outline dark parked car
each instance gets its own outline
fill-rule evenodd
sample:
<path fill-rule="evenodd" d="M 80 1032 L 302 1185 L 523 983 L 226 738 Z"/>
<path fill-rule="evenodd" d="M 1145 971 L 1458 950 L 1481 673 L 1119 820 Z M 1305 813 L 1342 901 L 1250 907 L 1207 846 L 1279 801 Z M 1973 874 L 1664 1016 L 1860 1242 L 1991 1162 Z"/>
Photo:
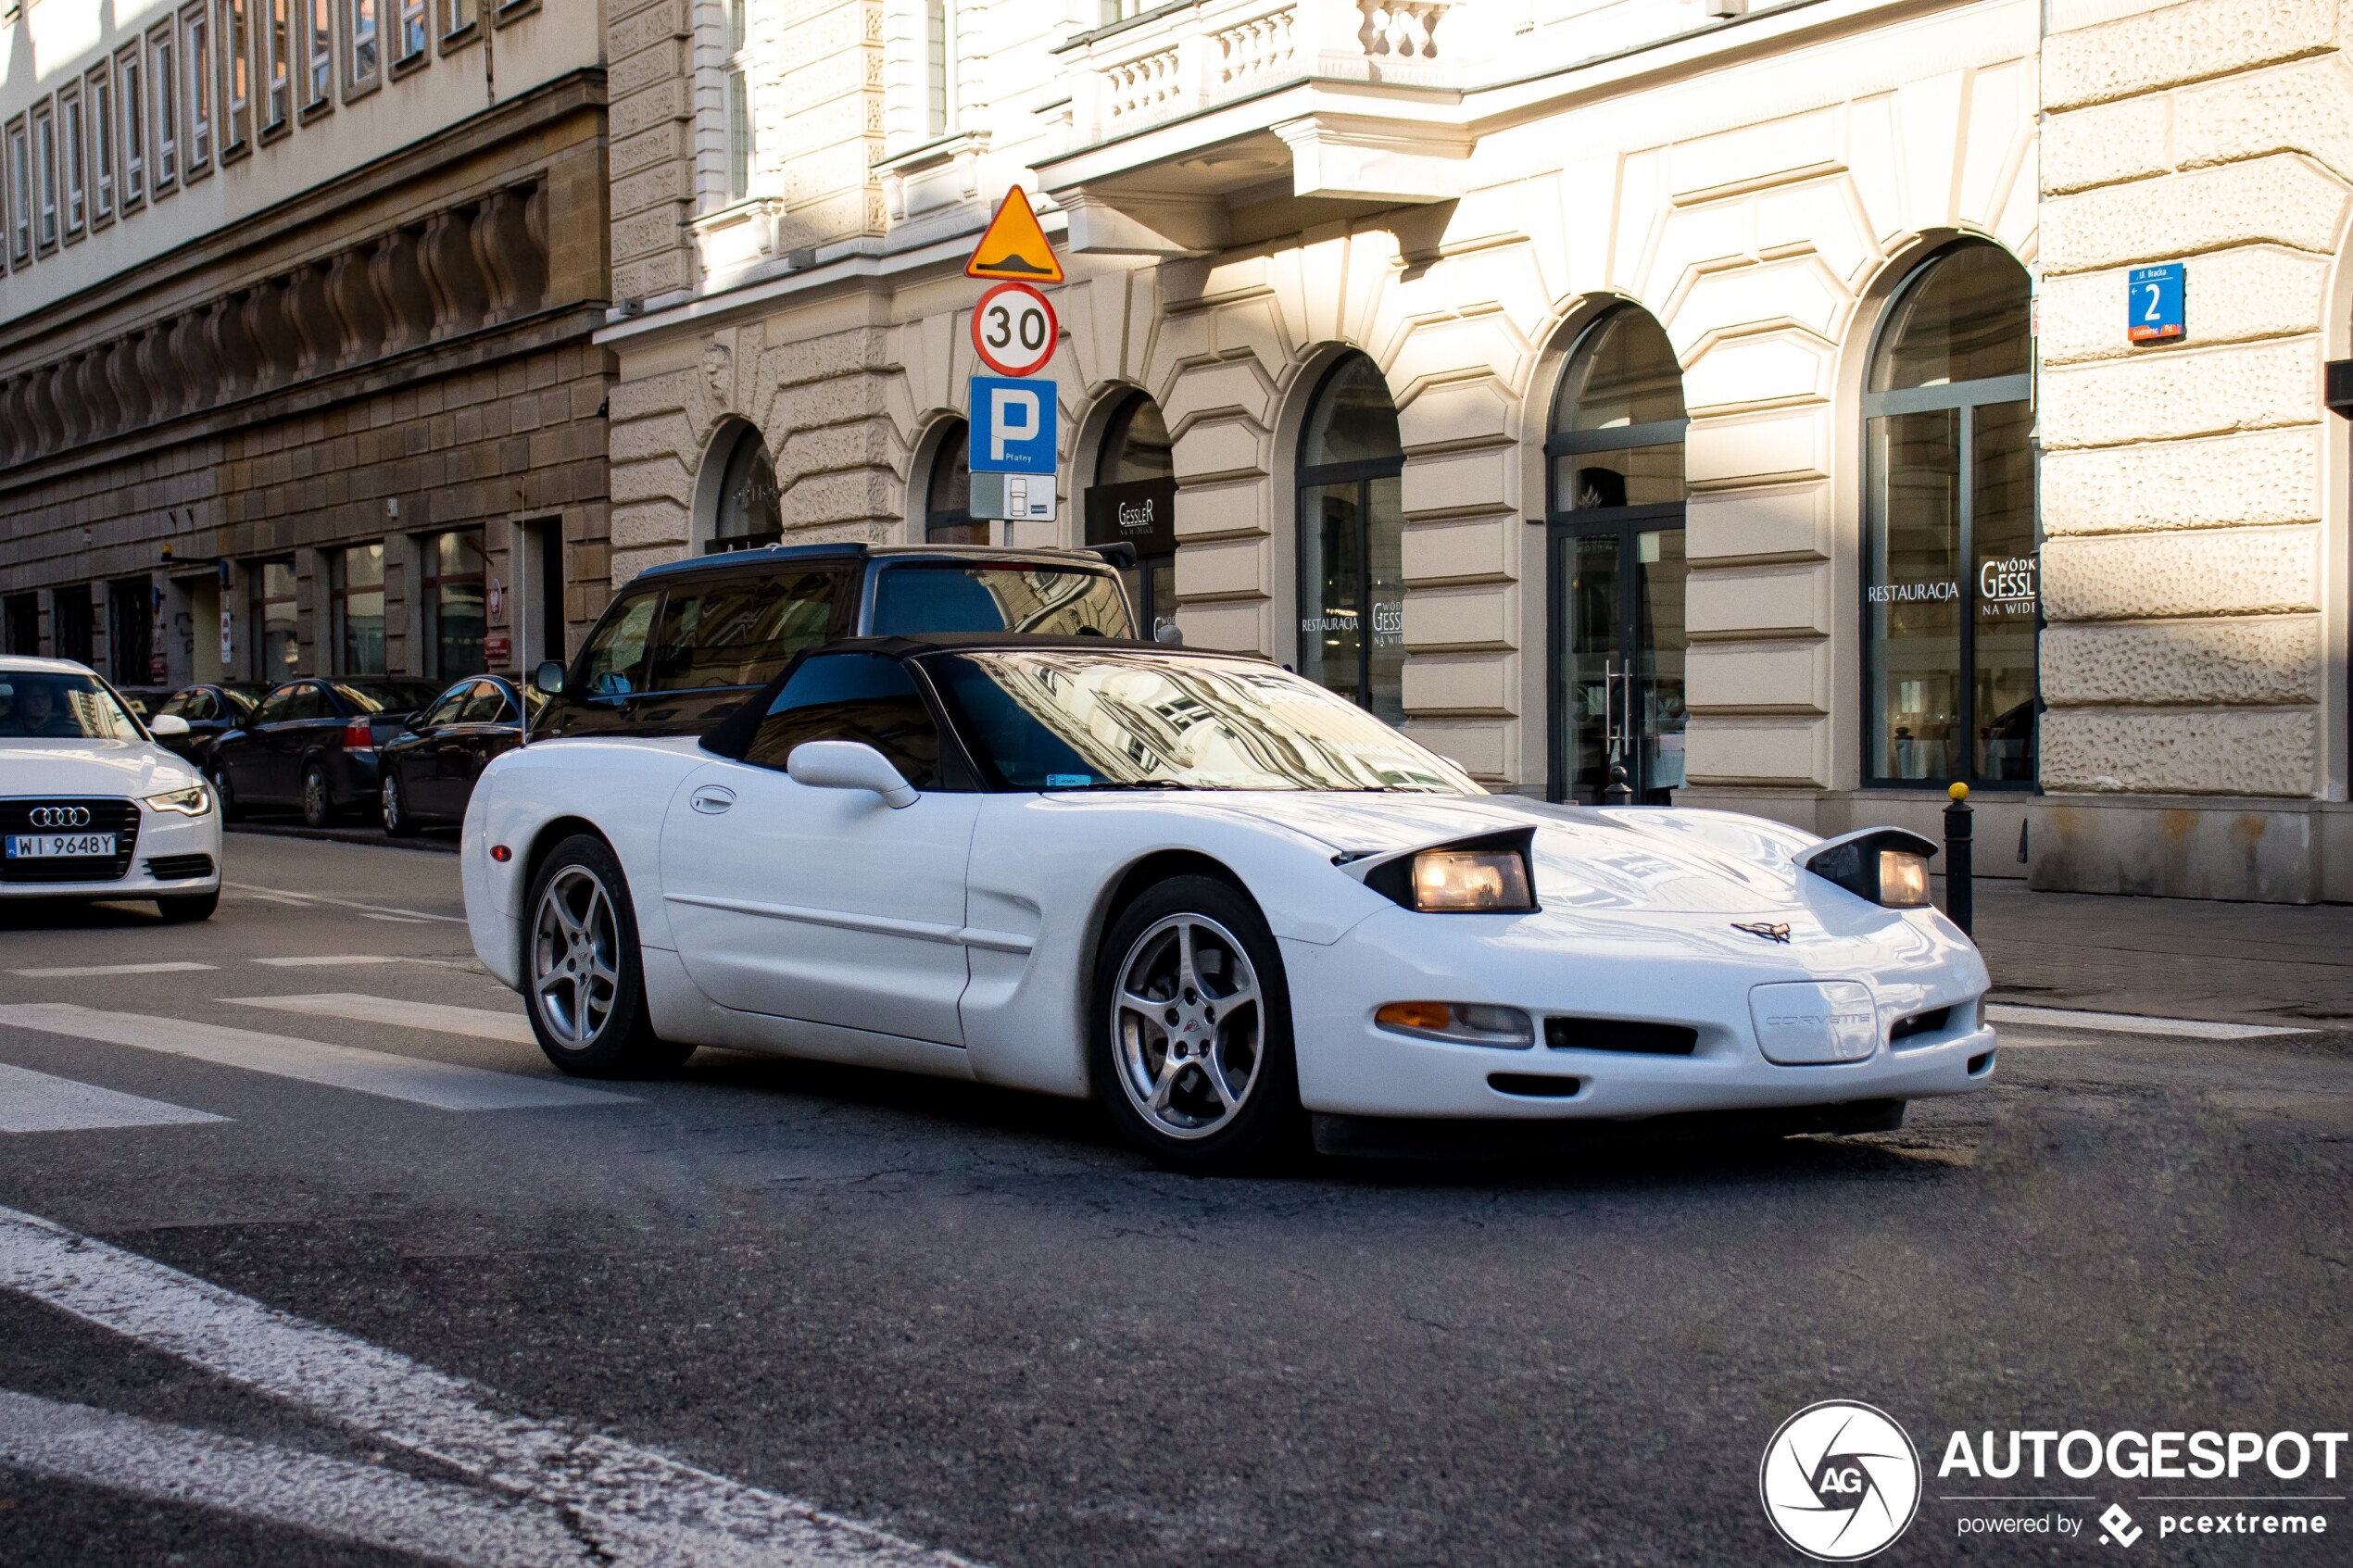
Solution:
<path fill-rule="evenodd" d="M 184 720 L 188 726 L 187 734 L 157 737 L 159 744 L 202 769 L 208 763 L 213 745 L 222 734 L 246 724 L 258 705 L 258 694 L 219 684 L 198 684 L 175 690 L 153 705 L 150 716 L 173 715 Z"/>
<path fill-rule="evenodd" d="M 442 689 L 424 683 L 396 680 L 300 678 L 270 690 L 245 724 L 227 731 L 215 741 L 208 771 L 230 820 L 255 807 L 298 807 L 308 825 L 324 827 L 348 808 L 378 799 L 378 748 L 400 733 L 409 714 L 433 703 Z"/>
<path fill-rule="evenodd" d="M 534 674 L 534 686 L 553 698 L 532 723 L 531 739 L 598 734 L 698 734 L 778 673 L 799 651 L 839 636 L 971 632 L 1133 637 L 1134 620 L 1117 568 L 1133 562 L 1132 546 L 1115 544 L 1100 551 L 999 549 L 972 546 L 875 546 L 846 544 L 766 547 L 693 558 L 640 572 L 609 607 L 568 671 L 550 660 Z"/>
<path fill-rule="evenodd" d="M 489 760 L 521 743 L 525 724 L 548 700 L 538 692 L 521 690 L 501 677 L 479 676 L 457 682 L 379 749 L 380 811 L 386 834 L 405 837 L 428 822 L 460 822 L 475 782 Z"/>

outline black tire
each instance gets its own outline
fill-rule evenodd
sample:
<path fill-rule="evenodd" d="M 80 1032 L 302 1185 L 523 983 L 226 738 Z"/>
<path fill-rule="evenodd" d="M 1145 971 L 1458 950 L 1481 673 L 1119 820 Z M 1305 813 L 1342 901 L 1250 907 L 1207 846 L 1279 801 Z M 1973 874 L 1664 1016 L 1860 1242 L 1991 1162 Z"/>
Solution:
<path fill-rule="evenodd" d="M 315 761 L 306 766 L 303 772 L 300 801 L 303 821 L 308 828 L 322 829 L 333 825 L 337 814 L 330 784 L 322 766 Z"/>
<path fill-rule="evenodd" d="M 226 769 L 216 762 L 209 776 L 216 794 L 224 822 L 233 822 L 243 820 L 244 812 L 231 787 Z"/>
<path fill-rule="evenodd" d="M 576 834 L 560 843 L 543 860 L 533 878 L 524 909 L 523 982 L 526 1009 L 535 1035 L 550 1061 L 568 1075 L 606 1078 L 652 1075 L 675 1070 L 696 1047 L 664 1041 L 653 1033 L 646 1003 L 642 953 L 625 875 L 608 844 L 593 834 Z"/>
<path fill-rule="evenodd" d="M 156 900 L 160 917 L 168 922 L 200 922 L 210 919 L 216 911 L 221 897 L 218 888 L 202 894 L 162 897 Z"/>
<path fill-rule="evenodd" d="M 1125 1140 L 1164 1168 L 1197 1173 L 1223 1173 L 1256 1169 L 1303 1146 L 1287 985 L 1275 939 L 1256 906 L 1231 884 L 1211 877 L 1186 874 L 1148 889 L 1114 920 L 1096 956 L 1089 1027 L 1089 1068 L 1095 1096 Z M 1189 972 L 1180 965 L 1189 942 L 1195 960 Z M 1153 997 L 1148 1010 L 1123 1002 L 1123 998 Z M 1236 1092 L 1231 1080 L 1241 1071 L 1248 1074 Z M 1148 976 L 1137 990 L 1126 989 L 1128 981 Z M 1248 990 L 1252 1001 L 1227 1003 Z"/>
<path fill-rule="evenodd" d="M 396 771 L 386 767 L 380 787 L 380 813 L 384 831 L 389 837 L 406 837 L 414 835 L 418 830 L 415 821 L 405 807 L 405 797 L 400 788 Z"/>

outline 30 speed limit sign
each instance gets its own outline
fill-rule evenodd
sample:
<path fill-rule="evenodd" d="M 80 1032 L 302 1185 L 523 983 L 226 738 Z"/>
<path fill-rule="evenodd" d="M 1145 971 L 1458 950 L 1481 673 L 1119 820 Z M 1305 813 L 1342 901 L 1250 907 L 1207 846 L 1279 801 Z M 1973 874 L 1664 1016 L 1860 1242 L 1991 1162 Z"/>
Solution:
<path fill-rule="evenodd" d="M 990 288 L 981 297 L 972 318 L 972 339 L 979 358 L 999 375 L 1019 378 L 1031 376 L 1042 369 L 1053 356 L 1059 331 L 1057 317 L 1046 297 L 1026 282 L 1006 282 Z"/>

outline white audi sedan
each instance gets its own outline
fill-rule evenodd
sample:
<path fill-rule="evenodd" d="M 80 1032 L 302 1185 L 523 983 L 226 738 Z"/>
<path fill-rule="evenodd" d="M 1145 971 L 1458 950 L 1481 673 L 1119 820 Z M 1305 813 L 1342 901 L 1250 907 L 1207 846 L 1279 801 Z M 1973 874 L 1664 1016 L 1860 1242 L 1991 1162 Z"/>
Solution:
<path fill-rule="evenodd" d="M 167 921 L 202 921 L 213 915 L 220 894 L 221 827 L 209 786 L 194 766 L 156 743 L 155 736 L 185 734 L 186 721 L 167 715 L 144 727 L 108 684 L 87 667 L 74 661 L 0 655 L 0 899 L 153 899 Z"/>
<path fill-rule="evenodd" d="M 545 1053 L 567 1073 L 602 1074 L 660 1071 L 704 1044 L 897 1068 L 1098 1100 L 1129 1139 L 1166 1165 L 1208 1170 L 1252 1160 L 1305 1123 L 1327 1148 L 1403 1119 L 1495 1125 L 1726 1112 L 1725 1125 L 1786 1131 L 1891 1128 L 1909 1099 L 1969 1091 L 1990 1080 L 1996 1043 L 1982 1014 L 1988 972 L 1969 941 L 1928 903 L 1928 841 L 1891 829 L 1824 842 L 1771 822 L 1702 810 L 1564 808 L 1486 794 L 1463 771 L 1353 706 L 1264 659 L 1094 639 L 949 635 L 835 642 L 807 654 L 702 737 L 577 737 L 531 744 L 493 762 L 472 797 L 461 847 L 466 904 L 478 955 L 523 998 Z"/>

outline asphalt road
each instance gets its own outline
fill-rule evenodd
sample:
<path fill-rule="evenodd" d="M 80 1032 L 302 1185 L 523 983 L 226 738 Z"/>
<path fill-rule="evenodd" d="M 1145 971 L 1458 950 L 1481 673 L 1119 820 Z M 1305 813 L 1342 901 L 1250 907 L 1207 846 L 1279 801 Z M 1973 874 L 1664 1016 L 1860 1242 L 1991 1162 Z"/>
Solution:
<path fill-rule="evenodd" d="M 1820 1399 L 1868 1400 L 1906 1426 L 1930 1467 L 1918 1519 L 1880 1562 L 2347 1562 L 2353 1509 L 2323 1499 L 2327 1536 L 2159 1538 L 2152 1495 L 2343 1496 L 2346 1480 L 1981 1482 L 1935 1474 L 1951 1430 L 2344 1430 L 2353 1413 L 2353 1037 L 2322 1033 L 2226 1042 L 2058 1030 L 2009 1030 L 1992 1090 L 1920 1107 L 1899 1134 L 1598 1153 L 1521 1165 L 1313 1161 L 1261 1180 L 1186 1180 L 1131 1158 L 1086 1108 L 925 1081 L 704 1051 L 678 1077 L 577 1098 L 522 1037 L 519 1004 L 472 962 L 451 857 L 237 834 L 220 914 L 199 929 L 162 927 L 144 905 L 0 914 L 0 1117 L 84 1123 L 0 1139 L 0 1562 L 230 1564 L 563 1561 L 1049 1564 L 1793 1563 L 1758 1503 L 1759 1456 L 1783 1418 Z M 1964 1537 L 1964 1517 L 2073 1517 L 2076 1536 Z M 2095 1515 L 2118 1501 L 2146 1529 L 2129 1552 L 2100 1545 Z M 2064 1503 L 1949 1501 L 2013 1492 L 2073 1495 Z M 166 963 L 208 966 L 141 972 L 36 972 Z"/>

